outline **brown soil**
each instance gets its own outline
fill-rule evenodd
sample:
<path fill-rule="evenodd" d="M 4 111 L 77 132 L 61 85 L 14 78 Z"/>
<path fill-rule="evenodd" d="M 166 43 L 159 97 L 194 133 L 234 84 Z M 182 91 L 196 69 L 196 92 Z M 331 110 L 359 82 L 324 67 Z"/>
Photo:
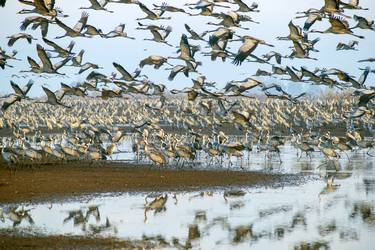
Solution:
<path fill-rule="evenodd" d="M 250 172 L 216 171 L 163 169 L 155 166 L 124 166 L 125 163 L 110 163 L 103 165 L 99 165 L 91 166 L 86 163 L 75 163 L 74 165 L 70 164 L 47 166 L 41 166 L 37 168 L 29 169 L 21 169 L 12 172 L 4 167 L 0 167 L 0 203 L 29 202 L 44 200 L 67 198 L 74 196 L 96 193 L 113 192 L 142 191 L 156 191 L 179 190 L 185 191 L 211 187 L 223 187 L 236 185 L 275 184 L 282 182 L 285 176 L 262 173 Z"/>
<path fill-rule="evenodd" d="M 159 245 L 153 242 L 139 241 L 120 240 L 115 238 L 96 238 L 73 236 L 14 236 L 4 235 L 0 234 L 0 249 L 146 249 L 151 249 L 156 247 Z"/>

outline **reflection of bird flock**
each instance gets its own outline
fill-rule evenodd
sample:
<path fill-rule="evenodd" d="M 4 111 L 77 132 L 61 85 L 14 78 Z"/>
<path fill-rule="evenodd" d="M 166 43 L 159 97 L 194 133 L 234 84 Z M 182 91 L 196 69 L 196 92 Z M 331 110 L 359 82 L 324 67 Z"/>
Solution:
<path fill-rule="evenodd" d="M 228 208 L 223 207 L 223 211 L 218 213 L 203 206 L 203 209 L 190 208 L 189 216 L 182 214 L 188 218 L 187 224 L 181 223 L 179 230 L 188 231 L 180 237 L 176 231 L 172 238 L 158 230 L 155 234 L 142 232 L 141 238 L 133 236 L 129 239 L 127 248 L 163 248 L 190 249 L 210 239 L 210 235 L 214 234 L 220 237 L 216 244 L 226 242 L 233 246 L 244 243 L 261 244 L 260 240 L 282 242 L 288 236 L 294 240 L 295 249 L 327 249 L 334 243 L 327 240 L 327 236 L 338 235 L 345 243 L 359 240 L 360 229 L 346 226 L 343 221 L 333 217 L 329 220 L 313 220 L 317 206 L 298 208 L 298 205 L 291 203 L 283 203 L 271 204 L 266 209 L 262 206 L 253 209 L 257 211 L 249 218 L 239 221 L 233 221 L 232 217 L 249 205 L 246 192 L 234 189 L 223 192 L 224 200 L 215 200 L 220 194 L 213 192 L 206 191 L 195 194 L 174 194 L 174 201 L 168 198 L 168 194 L 161 194 L 153 193 L 146 196 L 144 205 L 138 209 L 144 211 L 145 219 L 142 223 L 150 223 L 152 228 L 160 219 L 174 220 L 173 210 L 186 210 L 186 204 L 193 204 L 199 201 L 204 201 L 218 205 L 222 202 L 228 203 Z M 41 209 L 46 210 L 46 205 L 31 206 L 7 206 L 0 208 L 0 221 L 7 224 L 15 230 L 24 228 L 28 234 L 35 234 L 41 225 L 47 228 L 52 224 L 48 221 L 42 220 L 53 214 L 57 218 L 63 212 L 63 225 L 67 225 L 72 232 L 78 229 L 86 235 L 94 236 L 117 235 L 125 227 L 129 227 L 129 219 L 133 227 L 137 226 L 140 213 L 134 209 L 134 203 L 127 199 L 128 207 L 132 207 L 130 214 L 126 213 L 119 217 L 118 213 L 101 205 L 95 204 L 74 207 L 68 206 L 68 210 L 62 211 L 60 207 L 53 209 L 53 203 L 42 217 L 37 215 Z M 361 224 L 365 227 L 373 225 L 375 218 L 373 204 L 367 200 L 349 200 L 342 198 L 346 200 L 344 215 L 350 219 L 350 225 L 357 223 Z M 318 232 L 317 236 L 312 239 L 307 238 L 302 241 L 296 235 L 302 228 L 311 233 Z M 328 186 L 318 196 L 337 191 L 337 187 Z M 328 205 L 323 207 L 321 213 L 329 213 L 332 208 Z M 327 196 L 323 204 L 330 204 L 334 198 Z M 188 203 L 184 202 L 186 197 L 188 196 Z M 221 234 L 217 234 L 217 230 L 221 230 Z M 272 227 L 266 226 L 272 223 Z"/>
<path fill-rule="evenodd" d="M 51 160 L 98 160 L 111 158 L 128 131 L 124 127 L 130 128 L 133 149 L 139 159 L 145 156 L 158 165 L 165 165 L 175 160 L 185 162 L 195 161 L 203 151 L 212 160 L 227 157 L 241 157 L 255 148 L 280 156 L 280 148 L 289 138 L 295 147 L 309 156 L 318 149 L 329 158 L 339 158 L 339 153 L 357 149 L 371 150 L 375 143 L 364 136 L 373 137 L 375 89 L 366 85 L 367 76 L 374 71 L 369 67 L 365 67 L 361 76 L 356 77 L 337 68 L 309 70 L 305 67 L 281 66 L 283 59 L 317 59 L 310 56 L 311 52 L 320 52 L 314 48 L 319 39 L 310 40 L 308 34 L 313 33 L 347 34 L 360 39 L 365 38 L 354 33 L 355 29 L 375 30 L 374 22 L 357 15 L 352 16 L 357 25 L 351 28 L 345 10 L 368 10 L 359 6 L 359 1 L 342 2 L 338 0 L 326 0 L 322 9 L 311 9 L 297 13 L 297 18 L 306 18 L 303 29 L 290 21 L 288 35 L 276 39 L 291 41 L 294 49 L 290 55 L 283 55 L 276 51 L 272 51 L 260 57 L 253 54 L 258 45 L 274 46 L 250 35 L 238 36 L 235 29 L 249 30 L 241 24 L 247 22 L 257 23 L 246 13 L 259 11 L 256 3 L 249 5 L 239 0 L 227 0 L 215 1 L 201 0 L 194 4 L 185 4 L 184 9 L 164 4 L 154 5 L 152 10 L 138 1 L 108 0 L 102 4 L 94 0 L 90 0 L 91 6 L 80 8 L 113 12 L 106 8 L 118 4 L 136 4 L 147 15 L 136 20 L 173 19 L 163 15 L 167 12 L 180 12 L 190 16 L 211 16 L 219 19 L 218 23 L 208 23 L 219 28 L 199 34 L 185 23 L 187 34 L 182 34 L 176 56 L 151 55 L 139 62 L 139 67 L 131 74 L 119 62 L 112 62 L 117 72 L 107 75 L 94 70 L 102 68 L 95 63 L 83 61 L 85 50 L 73 52 L 75 41 L 64 47 L 47 38 L 50 26 L 55 26 L 65 31 L 56 40 L 63 37 L 89 37 L 98 36 L 104 39 L 121 38 L 136 39 L 125 32 L 125 23 L 106 33 L 88 23 L 89 15 L 83 11 L 79 21 L 72 27 L 61 20 L 66 16 L 61 9 L 55 8 L 55 1 L 39 0 L 28 1 L 18 0 L 31 8 L 21 10 L 19 14 L 34 14 L 25 18 L 21 25 L 21 30 L 40 29 L 43 43 L 35 45 L 40 63 L 28 56 L 29 69 L 20 72 L 42 75 L 65 75 L 59 70 L 69 66 L 77 68 L 79 75 L 91 69 L 85 81 L 74 86 L 61 83 L 61 88 L 54 92 L 43 86 L 47 98 L 44 102 L 27 96 L 34 83 L 31 79 L 24 88 L 11 81 L 14 93 L 1 97 L 0 131 L 12 135 L 2 139 L 2 157 L 8 164 L 30 162 L 47 162 Z M 202 62 L 196 60 L 197 55 L 210 56 L 212 61 L 231 59 L 233 64 L 238 65 L 248 62 L 272 65 L 272 71 L 258 70 L 254 76 L 238 81 L 230 81 L 220 91 L 199 72 Z M 280 85 L 263 83 L 258 77 L 275 77 L 294 82 L 305 82 L 315 85 L 324 85 L 344 91 L 340 96 L 326 96 L 319 100 L 301 99 L 306 93 L 293 96 Z M 173 81 L 177 74 L 182 73 L 187 77 L 192 73 L 200 74 L 193 79 L 193 86 L 181 90 L 173 89 L 168 91 L 164 85 L 153 83 L 141 70 L 148 65 L 157 70 L 166 64 L 170 66 L 169 80 Z M 144 38 L 173 47 L 167 40 L 173 28 L 138 22 L 138 30 L 149 30 L 154 38 Z M 18 60 L 16 51 L 10 52 L 0 49 L 0 68 L 12 67 L 11 60 Z M 18 33 L 9 37 L 8 45 L 12 46 L 21 39 L 25 39 L 31 44 L 33 40 L 39 40 L 26 33 Z M 336 50 L 356 50 L 360 43 L 354 39 L 347 44 L 339 43 Z M 331 26 L 323 31 L 311 29 L 315 22 L 327 20 Z M 236 41 L 243 42 L 236 53 L 228 50 L 227 45 Z M 239 9 L 226 12 L 215 12 L 216 8 L 231 9 L 235 6 Z M 252 94 L 248 92 L 257 89 L 266 96 Z M 212 51 L 201 51 L 201 46 L 206 44 Z M 374 62 L 373 57 L 358 62 Z M 195 46 L 189 43 L 193 40 L 201 44 Z M 56 105 L 52 113 L 49 105 Z M 179 60 L 180 64 L 170 63 Z M 187 100 L 180 96 L 186 94 Z M 196 14 L 189 11 L 201 11 Z M 270 63 L 274 57 L 275 64 Z"/>

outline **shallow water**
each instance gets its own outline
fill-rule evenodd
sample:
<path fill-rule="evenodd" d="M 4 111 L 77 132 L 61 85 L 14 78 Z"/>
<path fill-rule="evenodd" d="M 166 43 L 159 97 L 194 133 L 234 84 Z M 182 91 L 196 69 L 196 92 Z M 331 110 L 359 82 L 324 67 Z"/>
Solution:
<path fill-rule="evenodd" d="M 335 249 L 372 249 L 375 230 L 375 176 L 374 172 L 375 160 L 361 152 L 350 154 L 351 162 L 344 155 L 340 161 L 323 164 L 324 160 L 319 153 L 315 153 L 311 161 L 308 157 L 297 158 L 295 149 L 286 145 L 282 150 L 281 157 L 283 164 L 279 163 L 277 157 L 265 160 L 264 154 L 250 154 L 251 163 L 242 165 L 245 169 L 287 173 L 312 172 L 316 177 L 297 185 L 280 187 L 244 187 L 231 194 L 229 189 L 202 190 L 198 192 L 169 192 L 161 194 L 139 193 L 106 194 L 50 203 L 20 204 L 1 206 L 0 219 L 0 228 L 20 232 L 51 235 L 66 235 L 115 236 L 123 239 L 138 240 L 147 237 L 155 237 L 159 235 L 159 240 L 165 239 L 166 243 L 162 246 L 173 248 L 172 239 L 178 239 L 183 246 L 188 240 L 194 247 L 208 249 L 223 249 L 234 248 L 245 249 L 251 246 L 258 249 L 290 249 L 307 245 L 313 246 L 328 247 Z M 167 198 L 165 204 L 158 207 L 153 207 L 152 202 L 158 195 Z M 326 184 L 326 175 L 335 175 L 335 185 L 329 189 Z M 234 167 L 239 168 L 240 163 L 234 163 Z"/>

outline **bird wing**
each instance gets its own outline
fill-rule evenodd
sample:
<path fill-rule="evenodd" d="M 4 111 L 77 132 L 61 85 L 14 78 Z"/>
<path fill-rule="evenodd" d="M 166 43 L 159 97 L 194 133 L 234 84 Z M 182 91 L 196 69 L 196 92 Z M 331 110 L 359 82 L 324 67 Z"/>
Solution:
<path fill-rule="evenodd" d="M 6 111 L 10 106 L 16 102 L 21 100 L 21 97 L 19 96 L 11 96 L 11 97 L 7 99 L 9 100 L 4 101 L 4 102 L 1 108 L 3 110 L 1 111 Z"/>
<path fill-rule="evenodd" d="M 40 67 L 38 63 L 36 63 L 36 61 L 30 57 L 28 55 L 27 59 L 29 64 L 30 64 L 31 68 L 35 68 L 39 69 Z"/>
<path fill-rule="evenodd" d="M 294 34 L 298 35 L 301 34 L 301 30 L 300 27 L 299 27 L 295 25 L 294 25 L 292 21 L 290 21 L 288 25 L 290 33 L 290 34 Z"/>
<path fill-rule="evenodd" d="M 71 60 L 71 57 L 69 57 L 65 58 L 65 59 L 61 61 L 56 63 L 56 64 L 53 65 L 53 69 L 56 70 L 57 70 L 62 67 L 69 61 Z"/>
<path fill-rule="evenodd" d="M 54 103 L 57 104 L 59 103 L 57 99 L 55 94 L 50 90 L 47 88 L 43 86 L 42 87 L 47 96 L 48 100 L 49 103 L 54 104 Z"/>
<path fill-rule="evenodd" d="M 158 41 L 162 41 L 164 40 L 162 36 L 158 31 L 158 30 L 151 29 L 150 32 L 151 30 L 152 35 L 153 35 L 155 40 Z"/>
<path fill-rule="evenodd" d="M 180 47 L 181 55 L 182 57 L 188 59 L 189 61 L 192 57 L 191 51 L 187 36 L 184 33 L 181 37 L 180 43 Z"/>
<path fill-rule="evenodd" d="M 120 64 L 113 62 L 113 65 L 116 69 L 123 77 L 126 81 L 132 81 L 134 80 L 131 74 L 123 68 Z"/>
<path fill-rule="evenodd" d="M 60 84 L 62 89 L 65 91 L 68 91 L 72 89 L 70 86 L 61 82 Z"/>
<path fill-rule="evenodd" d="M 44 0 L 45 5 L 49 10 L 53 10 L 54 9 L 55 1 L 56 0 Z"/>
<path fill-rule="evenodd" d="M 68 33 L 76 33 L 76 31 L 66 25 L 57 18 L 55 18 L 56 24 L 66 31 Z"/>
<path fill-rule="evenodd" d="M 190 33 L 191 31 L 191 29 L 189 25 L 187 24 L 184 25 L 186 30 Z"/>
<path fill-rule="evenodd" d="M 20 3 L 31 6 L 34 6 L 34 4 L 33 0 L 29 1 L 30 0 L 19 0 Z"/>
<path fill-rule="evenodd" d="M 358 81 L 361 86 L 364 84 L 367 79 L 368 75 L 370 72 L 371 68 L 367 66 L 364 71 L 362 75 L 361 76 Z"/>
<path fill-rule="evenodd" d="M 310 29 L 313 24 L 320 18 L 319 14 L 309 14 L 308 18 L 305 22 L 303 29 L 306 31 Z"/>
<path fill-rule="evenodd" d="M 282 57 L 281 54 L 277 53 L 275 53 L 275 58 L 277 63 L 280 64 L 281 64 Z"/>
<path fill-rule="evenodd" d="M 229 26 L 235 26 L 236 23 L 233 17 L 229 15 L 225 14 L 222 14 L 221 16 L 223 19 L 223 23 L 224 23 Z"/>
<path fill-rule="evenodd" d="M 153 16 L 151 15 L 155 16 L 155 13 L 151 11 L 143 4 L 139 2 L 138 4 L 142 11 L 146 13 L 148 15 Z"/>
<path fill-rule="evenodd" d="M 242 114 L 235 111 L 232 111 L 232 113 L 235 118 L 235 120 L 248 121 L 248 119 Z"/>
<path fill-rule="evenodd" d="M 47 7 L 44 0 L 34 0 L 34 5 L 35 7 L 38 11 L 39 12 L 42 14 L 46 14 L 50 12 L 50 11 Z"/>
<path fill-rule="evenodd" d="M 44 49 L 41 45 L 37 44 L 37 52 L 38 56 L 42 62 L 43 64 L 43 68 L 46 69 L 53 69 L 53 66 L 50 60 L 50 59 Z"/>
<path fill-rule="evenodd" d="M 22 90 L 25 96 L 27 95 L 27 94 L 30 90 L 34 83 L 34 81 L 30 79 L 27 84 Z"/>
<path fill-rule="evenodd" d="M 52 41 L 47 39 L 43 37 L 42 40 L 47 44 L 52 47 L 57 51 L 59 52 L 62 51 L 66 52 L 64 51 L 67 51 Z"/>
<path fill-rule="evenodd" d="M 359 0 L 350 0 L 349 4 L 352 6 L 359 6 Z"/>
<path fill-rule="evenodd" d="M 293 43 L 296 54 L 301 55 L 306 55 L 306 51 L 304 50 L 302 46 L 299 42 L 293 41 Z"/>
<path fill-rule="evenodd" d="M 20 33 L 16 34 L 15 34 L 11 36 L 8 42 L 8 46 L 11 46 L 9 47 L 13 46 L 14 43 L 19 39 L 24 37 L 24 34 Z"/>
<path fill-rule="evenodd" d="M 70 53 L 71 52 L 75 44 L 75 41 L 72 40 L 69 45 L 68 44 L 67 51 Z"/>
<path fill-rule="evenodd" d="M 73 28 L 74 31 L 78 33 L 80 33 L 83 29 L 87 22 L 89 15 L 87 12 L 83 12 L 80 19 L 77 23 Z"/>
<path fill-rule="evenodd" d="M 193 89 L 189 90 L 187 93 L 188 99 L 189 101 L 193 101 L 197 98 L 199 93 Z"/>
<path fill-rule="evenodd" d="M 334 9 L 339 10 L 339 5 L 340 1 L 338 0 L 325 0 L 325 5 L 324 7 L 328 9 Z"/>
<path fill-rule="evenodd" d="M 24 93 L 18 85 L 11 80 L 10 82 L 11 86 L 16 94 L 16 95 L 20 96 L 24 96 Z"/>
<path fill-rule="evenodd" d="M 332 16 L 332 17 L 329 18 L 329 21 L 332 27 L 338 28 L 341 29 L 348 29 L 349 27 L 349 23 L 345 20 L 342 18 Z"/>
<path fill-rule="evenodd" d="M 47 36 L 49 24 L 49 21 L 47 19 L 43 18 L 42 18 L 40 22 L 41 27 L 41 31 L 42 37 L 43 37 Z"/>
<path fill-rule="evenodd" d="M 122 33 L 123 32 L 125 28 L 125 24 L 121 24 L 117 26 L 114 31 L 117 33 Z"/>
<path fill-rule="evenodd" d="M 336 47 L 336 50 L 340 50 L 344 48 L 345 46 L 345 44 L 340 42 L 339 42 Z"/>
<path fill-rule="evenodd" d="M 170 26 L 168 26 L 165 30 L 164 40 L 167 38 L 172 31 L 172 27 Z"/>
<path fill-rule="evenodd" d="M 150 55 L 149 57 L 145 58 L 146 59 L 141 60 L 139 65 L 141 68 L 145 65 L 152 63 L 152 59 Z"/>
<path fill-rule="evenodd" d="M 292 79 L 300 79 L 294 71 L 288 66 L 286 66 L 286 70 L 289 75 Z"/>
<path fill-rule="evenodd" d="M 92 6 L 97 8 L 101 8 L 102 7 L 100 3 L 96 0 L 89 0 Z"/>
<path fill-rule="evenodd" d="M 79 74 L 80 74 L 87 70 L 91 67 L 91 64 L 87 63 L 83 64 L 85 65 L 82 65 L 78 73 Z"/>
<path fill-rule="evenodd" d="M 241 65 L 242 63 L 246 58 L 248 56 L 254 51 L 257 46 L 257 43 L 252 42 L 248 41 L 250 42 L 246 42 L 239 48 L 238 53 L 233 61 L 233 64 L 237 65 Z"/>
<path fill-rule="evenodd" d="M 240 85 L 241 91 L 241 92 L 252 89 L 253 88 L 257 86 L 262 85 L 262 83 L 254 79 L 250 78 L 248 78 L 246 82 L 245 82 Z"/>
<path fill-rule="evenodd" d="M 364 17 L 356 15 L 353 15 L 354 20 L 359 22 L 362 21 L 367 21 Z"/>
<path fill-rule="evenodd" d="M 231 11 L 230 11 L 226 14 L 231 17 L 234 23 L 239 23 L 240 21 L 240 16 L 237 12 Z"/>
<path fill-rule="evenodd" d="M 239 0 L 234 0 L 234 1 L 240 8 L 240 9 L 244 8 L 248 9 L 249 8 L 248 5 L 246 5 L 243 1 Z"/>
<path fill-rule="evenodd" d="M 172 68 L 174 69 L 172 69 L 168 78 L 168 80 L 172 81 L 177 74 L 186 68 L 187 67 L 182 65 L 178 65 L 174 67 Z"/>
<path fill-rule="evenodd" d="M 26 17 L 22 22 L 20 28 L 22 30 L 26 30 L 26 29 L 31 23 L 36 22 L 37 22 L 38 19 L 43 17 L 34 16 L 30 16 L 32 17 Z"/>
<path fill-rule="evenodd" d="M 352 40 L 350 42 L 349 40 L 348 46 L 353 48 L 357 43 L 358 45 L 358 41 Z"/>
<path fill-rule="evenodd" d="M 374 92 L 367 94 L 363 94 L 359 99 L 358 106 L 361 107 L 361 106 L 366 107 L 367 103 L 372 99 L 375 98 L 375 92 Z"/>
<path fill-rule="evenodd" d="M 78 53 L 79 54 L 72 59 L 73 60 L 73 64 L 77 64 L 77 66 L 81 65 L 83 57 L 83 55 L 85 51 L 86 50 L 82 50 Z"/>

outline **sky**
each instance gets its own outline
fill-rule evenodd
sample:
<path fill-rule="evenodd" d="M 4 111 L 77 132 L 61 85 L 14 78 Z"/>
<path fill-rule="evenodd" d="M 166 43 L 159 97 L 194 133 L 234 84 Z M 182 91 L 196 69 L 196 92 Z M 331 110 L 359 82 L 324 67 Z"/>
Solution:
<path fill-rule="evenodd" d="M 153 37 L 149 31 L 137 30 L 137 18 L 146 16 L 137 5 L 117 4 L 110 3 L 106 7 L 115 13 L 109 13 L 104 11 L 86 10 L 89 14 L 88 24 L 101 29 L 106 33 L 112 30 L 121 23 L 127 24 L 125 29 L 129 36 L 136 37 L 136 40 L 122 38 L 104 39 L 99 37 L 89 38 L 74 38 L 76 44 L 72 52 L 78 53 L 81 49 L 85 49 L 84 62 L 93 62 L 104 68 L 97 71 L 108 75 L 115 71 L 112 63 L 117 62 L 130 72 L 135 70 L 141 60 L 151 55 L 177 56 L 177 48 L 171 47 L 161 43 L 142 40 Z M 77 74 L 79 68 L 65 67 L 58 71 L 65 73 L 67 77 L 55 76 L 48 79 L 29 74 L 24 78 L 18 78 L 11 75 L 25 76 L 18 71 L 28 70 L 27 55 L 39 61 L 36 51 L 36 43 L 48 47 L 41 39 L 40 31 L 28 29 L 24 31 L 39 39 L 30 45 L 24 40 L 17 41 L 13 47 L 7 47 L 8 36 L 20 32 L 19 28 L 23 19 L 31 14 L 15 14 L 22 9 L 31 9 L 27 5 L 8 0 L 5 8 L 0 8 L 0 14 L 2 21 L 2 26 L 0 30 L 0 47 L 10 52 L 14 49 L 18 51 L 17 57 L 23 61 L 8 61 L 14 68 L 0 69 L 0 96 L 13 92 L 8 81 L 12 80 L 23 87 L 32 78 L 36 83 L 30 91 L 30 97 L 43 96 L 42 84 L 53 90 L 60 89 L 60 82 L 71 85 L 84 80 L 90 70 L 81 75 Z M 349 35 L 310 34 L 309 39 L 321 38 L 316 47 L 320 52 L 311 52 L 310 56 L 320 59 L 316 61 L 304 59 L 283 59 L 281 66 L 293 66 L 298 67 L 305 66 L 309 69 L 322 68 L 336 68 L 341 69 L 358 78 L 362 72 L 357 68 L 369 66 L 375 69 L 375 63 L 357 63 L 358 60 L 370 57 L 375 57 L 375 31 L 355 29 L 356 34 L 365 36 L 365 39 L 359 39 Z M 325 0 L 260 0 L 258 4 L 260 13 L 242 13 L 251 17 L 260 24 L 249 22 L 241 22 L 242 26 L 250 30 L 236 29 L 236 35 L 250 35 L 266 41 L 276 47 L 259 46 L 253 54 L 260 57 L 270 51 L 274 50 L 284 55 L 291 55 L 292 41 L 278 41 L 276 37 L 289 35 L 288 24 L 290 20 L 302 27 L 305 19 L 294 19 L 296 11 L 302 11 L 311 8 L 321 8 Z M 234 66 L 229 58 L 225 63 L 220 60 L 212 62 L 210 58 L 197 54 L 196 59 L 204 64 L 198 68 L 199 72 L 207 77 L 207 81 L 216 81 L 218 89 L 224 87 L 228 81 L 237 80 L 242 80 L 252 75 L 259 69 L 270 71 L 272 66 L 262 64 L 246 62 L 239 66 Z M 166 41 L 175 46 L 179 44 L 181 34 L 188 34 L 184 27 L 185 22 L 198 33 L 208 30 L 215 30 L 217 26 L 208 25 L 207 22 L 220 22 L 214 17 L 191 16 L 181 13 L 167 13 L 163 16 L 171 16 L 172 20 L 141 20 L 145 24 L 169 25 L 174 29 Z M 149 66 L 145 66 L 141 73 L 147 75 L 152 82 L 166 85 L 168 89 L 181 89 L 192 85 L 191 78 L 195 79 L 199 75 L 193 72 L 188 79 L 182 74 L 177 75 L 173 82 L 168 80 L 169 71 L 164 69 L 170 66 L 164 66 L 160 69 L 156 70 Z M 78 8 L 91 5 L 88 0 L 68 1 L 56 0 L 56 6 L 62 9 L 69 17 L 60 19 L 69 26 L 73 27 L 80 17 L 83 10 Z M 256 78 L 267 83 L 279 83 L 286 88 L 289 92 L 297 94 L 305 91 L 317 94 L 324 93 L 327 89 L 313 86 L 307 83 L 293 83 L 283 80 L 266 77 Z M 345 14 L 351 16 L 355 14 L 371 19 L 375 19 L 375 0 L 361 0 L 360 5 L 370 10 L 346 10 Z M 53 38 L 62 35 L 66 32 L 56 25 L 51 25 L 46 38 L 54 41 L 63 47 L 67 46 L 73 39 L 69 37 L 57 40 Z M 340 42 L 347 43 L 351 40 L 359 40 L 358 51 L 336 51 L 336 45 Z M 324 30 L 330 26 L 327 19 L 313 25 L 313 29 Z M 186 3 L 193 3 L 197 1 L 165 0 L 168 4 L 181 7 Z M 201 45 L 202 51 L 209 52 L 206 42 L 190 40 L 191 45 Z M 231 42 L 228 46 L 230 51 L 236 52 L 241 45 L 241 42 Z M 153 4 L 160 4 L 164 1 L 149 1 L 143 0 L 144 4 L 151 8 Z M 367 85 L 375 85 L 375 77 L 373 73 L 367 80 Z M 215 7 L 214 12 L 228 12 L 228 8 Z M 182 60 L 169 60 L 174 65 L 183 64 Z M 357 23 L 353 20 L 349 20 L 351 28 Z M 183 7 L 187 11 L 193 13 L 199 12 Z M 254 0 L 243 1 L 250 5 Z M 237 6 L 228 4 L 235 11 Z M 62 59 L 52 59 L 53 63 Z"/>

